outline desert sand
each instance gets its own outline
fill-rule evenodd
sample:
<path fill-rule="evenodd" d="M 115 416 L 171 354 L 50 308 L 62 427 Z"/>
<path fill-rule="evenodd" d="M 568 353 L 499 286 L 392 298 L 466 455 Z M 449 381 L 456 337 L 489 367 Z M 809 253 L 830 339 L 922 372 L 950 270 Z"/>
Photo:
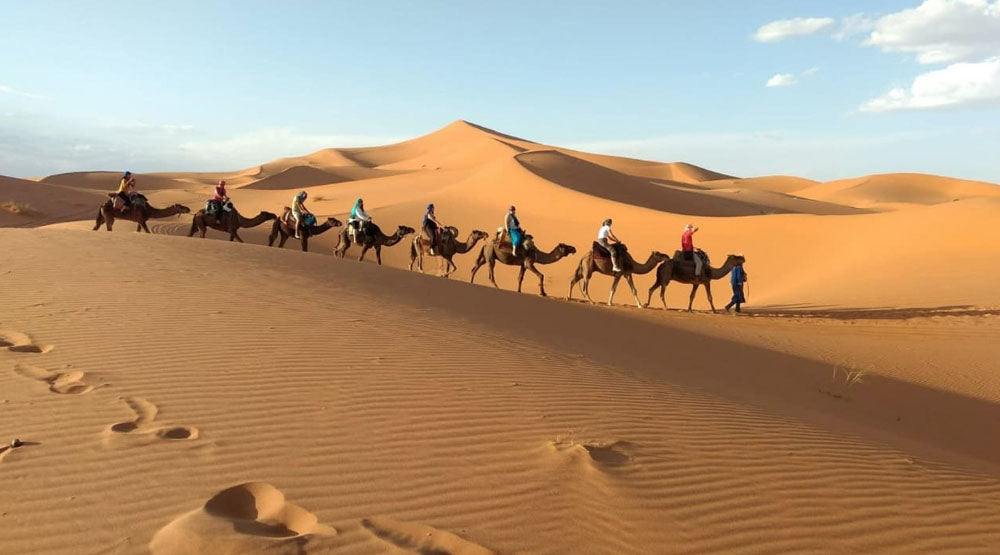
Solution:
<path fill-rule="evenodd" d="M 158 207 L 179 203 L 197 212 L 221 178 L 241 214 L 278 213 L 303 189 L 315 214 L 343 220 L 359 195 L 386 234 L 402 225 L 418 228 L 425 204 L 433 202 L 443 223 L 493 234 L 511 203 L 540 250 L 573 244 L 576 254 L 540 268 L 549 297 L 538 296 L 538 279 L 528 272 L 518 295 L 515 267 L 497 265 L 495 290 L 482 269 L 470 285 L 469 274 L 483 243 L 453 258 L 459 269 L 448 280 L 438 277 L 440 258 L 424 258 L 425 274 L 409 270 L 411 235 L 358 264 L 358 246 L 335 258 L 340 227 L 313 238 L 305 254 L 292 239 L 282 249 L 266 246 L 272 222 L 240 231 L 243 245 L 210 228 L 206 239 L 190 238 L 191 214 L 149 221 L 152 234 L 136 233 L 134 222 L 116 220 L 113 232 L 92 231 L 98 206 L 116 186 L 117 172 L 96 171 L 0 181 L 0 441 L 22 440 L 18 447 L 0 447 L 0 553 L 618 553 L 955 551 L 990 553 L 1000 544 L 1000 366 L 1000 246 L 995 229 L 1000 186 L 945 177 L 899 173 L 821 183 L 793 176 L 736 177 L 681 162 L 661 163 L 573 151 L 457 121 L 431 134 L 387 147 L 333 148 L 233 171 L 138 174 L 137 187 Z M 752 291 L 744 315 L 712 314 L 702 289 L 686 313 L 690 287 L 675 282 L 641 311 L 624 283 L 608 307 L 609 276 L 595 275 L 589 292 L 598 304 L 567 300 L 569 281 L 604 217 L 639 261 L 655 251 L 673 255 L 685 223 L 701 227 L 694 241 L 720 265 L 729 253 L 744 255 Z M 730 289 L 724 278 L 712 288 L 717 309 L 727 303 Z M 652 273 L 634 276 L 643 304 L 655 277 Z"/>

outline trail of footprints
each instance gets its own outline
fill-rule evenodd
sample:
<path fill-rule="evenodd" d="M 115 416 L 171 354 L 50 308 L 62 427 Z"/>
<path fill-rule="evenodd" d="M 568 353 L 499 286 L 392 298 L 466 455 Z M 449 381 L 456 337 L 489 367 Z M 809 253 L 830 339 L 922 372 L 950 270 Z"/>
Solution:
<path fill-rule="evenodd" d="M 175 425 L 158 425 L 155 421 L 159 410 L 155 404 L 143 398 L 137 397 L 128 397 L 122 399 L 132 413 L 132 419 L 110 425 L 104 432 L 105 445 L 127 438 L 147 442 L 151 440 L 183 441 L 197 439 L 200 431 L 194 427 Z M 14 366 L 14 372 L 19 376 L 45 384 L 52 393 L 63 395 L 85 395 L 108 384 L 92 385 L 86 373 L 78 370 L 58 371 L 49 370 L 39 366 L 19 363 Z M 0 352 L 5 351 L 29 354 L 43 354 L 52 350 L 53 345 L 41 345 L 33 343 L 27 334 L 9 330 L 0 330 Z M 16 447 L 6 446 L 0 452 L 0 461 Z M 23 445 L 34 445 L 31 441 Z"/>
<path fill-rule="evenodd" d="M 307 510 L 286 501 L 283 493 L 272 485 L 261 482 L 250 482 L 223 489 L 202 506 L 177 518 L 159 530 L 149 544 L 152 554 L 161 555 L 214 551 L 224 545 L 230 552 L 267 551 L 277 553 L 300 553 L 303 547 L 315 544 L 333 548 L 349 545 L 373 551 L 395 548 L 420 553 L 464 553 L 472 555 L 489 554 L 494 552 L 453 534 L 417 523 L 399 522 L 381 518 L 363 518 L 340 523 L 335 527 L 320 524 L 316 516 Z M 131 418 L 109 425 L 103 432 L 104 445 L 143 444 L 159 441 L 187 441 L 199 439 L 198 428 L 176 425 L 160 425 L 157 421 L 159 410 L 156 404 L 142 397 L 123 397 L 122 400 L 131 413 Z M 63 395 L 85 395 L 108 384 L 91 385 L 85 372 L 76 370 L 61 372 L 19 362 L 13 369 L 16 374 L 47 386 L 52 393 Z M 35 345 L 26 334 L 0 329 L 0 351 L 30 354 L 43 354 L 52 350 L 53 345 Z M 31 441 L 0 447 L 0 462 L 15 449 L 37 443 Z"/>

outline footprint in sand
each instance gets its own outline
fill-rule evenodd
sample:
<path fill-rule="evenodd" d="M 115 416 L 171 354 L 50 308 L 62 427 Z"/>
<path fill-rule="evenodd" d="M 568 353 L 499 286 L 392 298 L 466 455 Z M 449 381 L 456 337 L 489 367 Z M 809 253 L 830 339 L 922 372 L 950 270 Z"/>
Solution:
<path fill-rule="evenodd" d="M 220 491 L 199 508 L 179 516 L 156 533 L 148 546 L 154 555 L 175 555 L 193 553 L 251 553 L 296 554 L 310 552 L 336 552 L 340 551 L 369 552 L 403 551 L 427 554 L 487 555 L 494 552 L 451 533 L 416 523 L 400 522 L 384 518 L 354 519 L 330 526 L 320 524 L 316 515 L 302 507 L 289 503 L 282 492 L 268 483 L 249 481 Z"/>
<path fill-rule="evenodd" d="M 159 410 L 155 404 L 143 398 L 135 397 L 130 397 L 123 400 L 133 414 L 133 419 L 110 425 L 105 434 L 106 441 L 112 441 L 121 436 L 128 436 L 146 438 L 156 438 L 173 441 L 182 440 L 193 440 L 199 438 L 199 432 L 197 428 L 185 426 L 166 426 L 158 427 L 153 425 Z"/>
<path fill-rule="evenodd" d="M 259 482 L 249 482 L 225 489 L 217 493 L 201 507 L 177 518 L 156 533 L 148 546 L 154 555 L 166 555 L 188 553 L 246 553 L 266 551 L 270 553 L 305 553 L 305 545 L 315 536 L 332 536 L 338 533 L 335 529 L 318 523 L 317 517 L 306 509 L 287 502 L 282 492 L 270 484 Z"/>
<path fill-rule="evenodd" d="M 97 388 L 84 381 L 85 373 L 81 371 L 59 372 L 51 371 L 38 367 L 26 365 L 16 365 L 15 372 L 21 376 L 48 384 L 50 391 L 60 394 L 75 395 L 86 394 Z"/>
<path fill-rule="evenodd" d="M 28 335 L 20 332 L 5 330 L 0 330 L 0 351 L 4 350 L 17 353 L 31 353 L 36 354 L 47 353 L 53 349 L 54 345 L 38 345 L 33 343 Z"/>
<path fill-rule="evenodd" d="M 452 533 L 416 523 L 396 521 L 384 518 L 367 518 L 361 520 L 361 525 L 377 539 L 407 551 L 422 554 L 441 554 L 488 555 L 496 552 L 462 538 Z"/>
<path fill-rule="evenodd" d="M 601 470 L 616 469 L 627 466 L 633 459 L 632 453 L 634 445 L 626 441 L 587 441 L 569 440 L 561 438 L 548 442 L 547 446 L 550 453 L 556 453 L 570 460 L 594 470 Z"/>

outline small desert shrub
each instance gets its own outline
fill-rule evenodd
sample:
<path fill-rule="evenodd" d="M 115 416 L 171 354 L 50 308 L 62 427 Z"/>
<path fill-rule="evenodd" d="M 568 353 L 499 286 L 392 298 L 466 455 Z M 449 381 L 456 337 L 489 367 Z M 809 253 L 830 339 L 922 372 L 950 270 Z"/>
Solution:
<path fill-rule="evenodd" d="M 29 204 L 25 203 L 19 203 L 12 201 L 5 201 L 0 204 L 0 210 L 17 215 L 29 216 L 35 214 L 35 212 Z"/>

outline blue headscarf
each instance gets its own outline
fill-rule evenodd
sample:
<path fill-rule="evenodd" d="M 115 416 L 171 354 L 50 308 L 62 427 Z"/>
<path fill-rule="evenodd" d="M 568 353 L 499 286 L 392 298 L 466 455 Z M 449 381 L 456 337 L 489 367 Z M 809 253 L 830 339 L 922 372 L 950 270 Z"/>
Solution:
<path fill-rule="evenodd" d="M 357 216 L 357 212 L 362 202 L 362 200 L 359 196 L 356 200 L 350 214 L 351 218 L 356 218 Z"/>

